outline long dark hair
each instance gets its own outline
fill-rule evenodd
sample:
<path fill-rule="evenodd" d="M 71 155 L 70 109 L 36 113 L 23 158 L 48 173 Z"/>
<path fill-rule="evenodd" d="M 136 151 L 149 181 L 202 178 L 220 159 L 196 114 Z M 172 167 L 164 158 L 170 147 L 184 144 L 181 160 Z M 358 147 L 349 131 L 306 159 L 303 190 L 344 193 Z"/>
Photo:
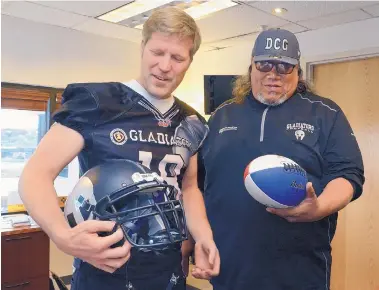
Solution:
<path fill-rule="evenodd" d="M 249 95 L 252 89 L 251 84 L 251 74 L 252 66 L 250 65 L 247 73 L 243 75 L 239 76 L 234 80 L 232 84 L 233 86 L 232 92 L 233 96 L 236 100 L 237 103 L 241 103 L 245 98 L 248 94 Z M 295 93 L 299 93 L 312 92 L 311 85 L 309 82 L 304 79 L 303 75 L 303 71 L 301 67 L 298 68 L 299 79 Z"/>

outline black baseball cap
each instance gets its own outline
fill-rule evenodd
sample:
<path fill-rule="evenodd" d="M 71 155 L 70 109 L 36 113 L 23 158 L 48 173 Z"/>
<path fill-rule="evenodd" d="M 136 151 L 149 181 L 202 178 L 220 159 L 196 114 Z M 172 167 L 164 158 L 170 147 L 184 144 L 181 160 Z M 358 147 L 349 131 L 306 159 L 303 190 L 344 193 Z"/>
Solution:
<path fill-rule="evenodd" d="M 299 64 L 300 56 L 301 55 L 298 41 L 295 35 L 290 31 L 278 28 L 273 29 L 269 29 L 261 32 L 256 39 L 252 54 L 254 61 L 266 61 L 275 60 L 295 65 Z"/>

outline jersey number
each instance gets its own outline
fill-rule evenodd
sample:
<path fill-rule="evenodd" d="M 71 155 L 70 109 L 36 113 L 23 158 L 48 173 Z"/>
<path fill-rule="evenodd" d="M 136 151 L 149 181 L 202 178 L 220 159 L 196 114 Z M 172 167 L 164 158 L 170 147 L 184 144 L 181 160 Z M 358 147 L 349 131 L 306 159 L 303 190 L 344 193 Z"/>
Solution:
<path fill-rule="evenodd" d="M 183 168 L 184 164 L 182 157 L 179 155 L 170 154 L 166 154 L 163 159 L 159 162 L 158 169 L 159 172 L 157 172 L 167 183 L 174 186 L 180 193 L 177 177 L 180 173 L 181 169 Z M 154 171 L 155 170 L 150 167 L 152 158 L 152 152 L 139 151 L 139 161 L 145 166 L 150 169 Z"/>

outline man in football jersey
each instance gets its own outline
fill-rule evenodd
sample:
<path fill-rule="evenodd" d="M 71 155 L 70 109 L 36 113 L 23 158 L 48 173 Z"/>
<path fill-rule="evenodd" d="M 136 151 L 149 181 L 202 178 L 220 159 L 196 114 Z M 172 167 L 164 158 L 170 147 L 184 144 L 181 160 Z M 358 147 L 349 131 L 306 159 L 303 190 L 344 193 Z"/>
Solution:
<path fill-rule="evenodd" d="M 63 94 L 62 107 L 53 115 L 55 123 L 45 136 L 24 169 L 20 181 L 20 194 L 29 213 L 62 251 L 75 257 L 71 290 L 125 289 L 128 281 L 129 288 L 138 290 L 185 289 L 185 276 L 181 265 L 182 257 L 180 245 L 175 250 L 143 257 L 126 242 L 120 247 L 110 247 L 124 238 L 120 228 L 111 235 L 99 237 L 98 232 L 110 232 L 115 224 L 111 221 L 85 221 L 70 229 L 57 203 L 54 180 L 63 168 L 78 156 L 82 174 L 97 165 L 116 159 L 127 159 L 139 162 L 162 176 L 166 181 L 181 191 L 189 230 L 195 242 L 196 265 L 193 275 L 198 278 L 207 279 L 218 274 L 220 263 L 218 252 L 206 215 L 202 194 L 197 186 L 197 152 L 208 131 L 204 119 L 193 109 L 172 95 L 183 79 L 201 42 L 199 30 L 194 20 L 181 9 L 166 8 L 154 11 L 144 25 L 141 49 L 141 73 L 137 79 L 126 82 L 69 84 Z M 126 261 L 130 275 L 126 275 Z M 189 251 L 183 250 L 185 257 Z"/>

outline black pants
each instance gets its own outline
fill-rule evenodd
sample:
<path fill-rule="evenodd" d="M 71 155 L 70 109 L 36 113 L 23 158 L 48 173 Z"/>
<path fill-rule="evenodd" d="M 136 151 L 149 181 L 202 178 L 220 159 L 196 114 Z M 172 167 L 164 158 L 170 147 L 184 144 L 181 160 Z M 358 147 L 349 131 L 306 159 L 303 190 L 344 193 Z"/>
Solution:
<path fill-rule="evenodd" d="M 81 261 L 75 261 L 75 271 L 72 279 L 71 290 L 123 290 L 128 289 L 126 285 L 130 282 L 133 286 L 133 290 L 186 290 L 186 282 L 181 265 L 181 257 L 180 252 L 157 257 L 152 253 L 132 253 L 132 257 L 126 266 L 122 267 L 115 272 L 111 274 L 96 268 L 89 264 Z"/>

